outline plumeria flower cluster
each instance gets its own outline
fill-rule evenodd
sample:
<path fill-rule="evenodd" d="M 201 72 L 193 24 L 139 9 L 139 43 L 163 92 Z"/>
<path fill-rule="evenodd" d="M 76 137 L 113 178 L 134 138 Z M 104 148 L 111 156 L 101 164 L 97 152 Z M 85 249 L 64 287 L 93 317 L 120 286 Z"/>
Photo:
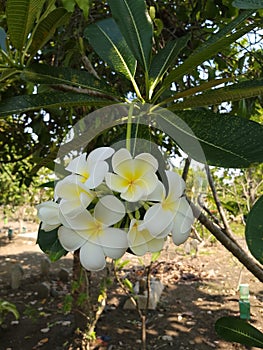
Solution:
<path fill-rule="evenodd" d="M 59 242 L 66 251 L 74 251 L 80 249 L 80 262 L 87 270 L 96 271 L 103 269 L 106 264 L 106 257 L 116 259 L 121 258 L 128 248 L 135 254 L 140 256 L 148 252 L 157 252 L 161 250 L 168 235 L 172 235 L 173 242 L 177 245 L 182 244 L 189 236 L 194 219 L 192 211 L 184 195 L 185 183 L 179 175 L 172 171 L 166 171 L 168 183 L 168 192 L 157 176 L 158 162 L 150 153 L 142 153 L 133 158 L 127 149 L 123 148 L 116 151 L 110 147 L 101 147 L 94 150 L 88 156 L 85 152 L 71 161 L 65 169 L 71 173 L 56 184 L 55 189 L 54 201 L 48 201 L 37 205 L 38 216 L 41 221 L 41 230 L 48 232 L 57 229 Z M 111 157 L 111 170 L 109 165 Z"/>

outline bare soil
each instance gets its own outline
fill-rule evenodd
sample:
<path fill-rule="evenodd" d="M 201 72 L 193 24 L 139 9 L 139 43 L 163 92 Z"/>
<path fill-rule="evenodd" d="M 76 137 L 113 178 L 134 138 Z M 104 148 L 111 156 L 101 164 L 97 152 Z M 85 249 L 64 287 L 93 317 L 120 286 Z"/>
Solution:
<path fill-rule="evenodd" d="M 250 322 L 261 331 L 263 330 L 263 285 L 249 272 L 220 244 L 216 244 L 200 247 L 197 256 L 185 254 L 183 249 L 169 245 L 152 267 L 152 277 L 160 279 L 165 287 L 156 310 L 149 310 L 147 316 L 147 349 L 209 350 L 214 349 L 242 350 L 248 348 L 239 344 L 227 342 L 219 339 L 213 327 L 217 319 L 223 316 L 239 316 L 239 299 L 238 286 L 239 282 L 248 283 L 250 288 L 251 317 Z M 13 240 L 9 242 L 6 230 L 2 229 L 0 235 L 0 298 L 14 303 L 19 311 L 20 317 L 17 323 L 10 313 L 0 329 L 0 350 L 35 350 L 39 349 L 66 350 L 80 349 L 80 336 L 76 331 L 73 314 L 64 311 L 65 301 L 70 292 L 70 282 L 62 281 L 58 278 L 61 267 L 71 270 L 73 261 L 71 254 L 52 264 L 50 273 L 48 277 L 41 276 L 40 263 L 44 256 L 33 238 L 28 237 L 27 233 L 16 234 Z M 136 350 L 141 348 L 141 320 L 136 311 L 122 309 L 127 296 L 114 280 L 108 292 L 107 305 L 96 327 L 97 338 L 92 348 L 100 350 Z M 130 259 L 129 264 L 125 266 L 121 276 L 133 281 L 141 277 L 144 269 L 137 258 L 127 253 L 123 259 Z M 22 283 L 19 289 L 12 289 L 10 283 L 10 270 L 19 261 L 24 271 Z M 51 295 L 47 298 L 41 299 L 37 293 L 39 284 L 47 279 L 51 286 Z M 94 273 L 91 278 L 96 279 L 98 275 Z M 34 226 L 29 229 L 33 231 L 38 229 Z"/>

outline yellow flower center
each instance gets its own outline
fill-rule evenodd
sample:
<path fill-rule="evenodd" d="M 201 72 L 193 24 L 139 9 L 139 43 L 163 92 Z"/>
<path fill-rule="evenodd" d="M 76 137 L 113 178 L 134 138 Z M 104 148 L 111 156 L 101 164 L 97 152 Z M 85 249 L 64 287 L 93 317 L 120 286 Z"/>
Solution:
<path fill-rule="evenodd" d="M 162 207 L 164 210 L 171 211 L 171 212 L 175 211 L 175 209 L 176 203 L 172 200 L 171 196 L 167 195 L 169 196 L 162 202 Z"/>

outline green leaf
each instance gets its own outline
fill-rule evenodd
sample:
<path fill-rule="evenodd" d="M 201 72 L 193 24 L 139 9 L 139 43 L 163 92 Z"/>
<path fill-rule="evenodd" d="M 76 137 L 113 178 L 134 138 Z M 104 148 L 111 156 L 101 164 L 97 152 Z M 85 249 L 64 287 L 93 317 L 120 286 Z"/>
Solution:
<path fill-rule="evenodd" d="M 76 4 L 75 0 L 61 0 L 62 6 L 69 12 L 73 12 L 75 8 L 75 4 Z"/>
<path fill-rule="evenodd" d="M 61 7 L 54 10 L 47 15 L 47 17 L 43 18 L 38 24 L 35 30 L 33 35 L 31 44 L 28 51 L 29 51 L 32 56 L 47 43 L 53 36 L 57 28 L 62 25 L 66 23 L 70 17 L 70 13 L 68 13 L 66 9 Z"/>
<path fill-rule="evenodd" d="M 258 96 L 263 94 L 263 79 L 259 80 L 249 80 L 235 83 L 230 86 L 210 90 L 204 93 L 194 96 L 188 98 L 182 102 L 175 104 L 171 108 L 171 110 L 190 108 L 219 104 L 225 101 L 238 101 L 247 98 Z M 176 100 L 176 95 L 174 97 Z"/>
<path fill-rule="evenodd" d="M 263 333 L 262 333 L 244 320 L 238 318 L 232 317 L 222 317 L 216 321 L 215 328 L 218 335 L 225 340 L 229 341 L 234 342 L 240 343 L 247 346 L 254 347 L 263 348 Z"/>
<path fill-rule="evenodd" d="M 132 284 L 130 280 L 126 278 L 123 280 L 123 283 L 128 289 L 131 293 L 134 293 L 134 289 Z"/>
<path fill-rule="evenodd" d="M 116 23 L 113 19 L 109 18 L 90 25 L 85 29 L 84 33 L 84 37 L 88 39 L 91 45 L 98 55 L 106 62 L 117 72 L 121 73 L 128 79 L 132 81 L 135 73 L 136 67 L 136 61 L 127 44 L 118 27 Z"/>
<path fill-rule="evenodd" d="M 19 319 L 20 316 L 15 304 L 11 303 L 7 301 L 3 300 L 0 299 L 0 327 L 3 322 L 7 313 L 12 313 L 16 319 L 16 320 Z"/>
<path fill-rule="evenodd" d="M 156 260 L 157 261 L 161 254 L 161 251 L 157 251 L 159 252 L 155 252 L 151 254 L 151 261 L 153 264 Z"/>
<path fill-rule="evenodd" d="M 119 27 L 121 32 L 134 56 L 138 61 L 146 72 L 148 72 L 150 63 L 151 57 L 153 34 L 153 28 L 151 20 L 147 10 L 145 1 L 141 0 L 109 0 L 108 2 L 113 16 L 117 23 Z"/>
<path fill-rule="evenodd" d="M 88 17 L 91 4 L 91 1 L 89 0 L 76 0 L 76 2 L 78 6 L 83 12 L 85 19 L 89 18 Z"/>
<path fill-rule="evenodd" d="M 88 89 L 102 94 L 103 95 L 107 94 L 117 98 L 117 97 L 113 95 L 109 88 L 107 84 L 95 78 L 94 76 L 87 72 L 82 70 L 77 70 L 69 68 L 57 67 L 41 64 L 35 63 L 24 70 L 21 75 L 22 79 L 35 83 L 53 85 L 57 85 L 64 84 L 83 88 L 84 89 Z"/>
<path fill-rule="evenodd" d="M 8 68 L 4 70 L 1 74 L 0 78 L 0 82 L 3 82 L 10 79 L 12 77 L 20 73 L 22 71 L 20 71 L 15 68 Z"/>
<path fill-rule="evenodd" d="M 150 84 L 150 88 L 152 92 L 170 67 L 176 60 L 179 54 L 186 46 L 190 38 L 190 34 L 172 41 L 168 42 L 166 46 L 160 51 L 154 57 L 151 64 L 149 74 Z"/>
<path fill-rule="evenodd" d="M 6 34 L 5 30 L 1 27 L 0 28 L 0 48 L 4 51 L 6 51 Z"/>
<path fill-rule="evenodd" d="M 175 114 L 163 109 L 154 111 L 153 116 L 156 116 L 157 126 L 175 140 L 182 149 L 194 159 L 202 163 L 206 162 L 211 165 L 229 168 L 230 167 L 234 168 L 247 167 L 251 164 L 257 162 L 263 162 L 263 126 L 258 123 L 240 117 L 222 114 L 216 114 L 209 110 L 199 110 L 177 111 Z"/>
<path fill-rule="evenodd" d="M 46 93 L 31 95 L 23 95 L 10 98 L 4 100 L 0 102 L 0 115 L 3 116 L 22 113 L 28 111 L 51 108 L 68 107 L 90 106 L 101 107 L 106 106 L 117 102 L 104 98 L 95 97 L 84 94 L 73 93 L 69 92 L 65 93 L 61 92 L 49 92 L 51 93 Z"/>
<path fill-rule="evenodd" d="M 50 260 L 53 262 L 59 260 L 60 258 L 68 253 L 61 245 L 58 239 L 58 228 L 55 229 L 51 231 L 47 232 L 43 230 L 39 227 L 37 242 L 36 242 L 39 246 L 42 251 L 48 255 Z"/>
<path fill-rule="evenodd" d="M 263 196 L 261 196 L 254 205 L 248 215 L 247 219 L 245 232 L 246 240 L 249 249 L 252 255 L 263 265 L 263 208 Z"/>
<path fill-rule="evenodd" d="M 196 50 L 180 65 L 172 71 L 164 81 L 163 90 L 168 88 L 172 82 L 180 79 L 184 75 L 190 72 L 200 64 L 212 57 L 218 52 L 226 47 L 251 30 L 256 24 L 249 25 L 239 30 L 236 30 L 233 34 L 233 30 L 248 17 L 254 12 L 252 11 L 243 11 L 236 19 L 232 21 L 216 34 L 214 34 L 202 45 Z"/>
<path fill-rule="evenodd" d="M 43 6 L 45 0 L 8 0 L 6 6 L 6 11 L 8 31 L 13 46 L 21 52 L 23 47 L 27 41 L 28 35 L 32 29 L 34 22 L 39 11 Z"/>
<path fill-rule="evenodd" d="M 232 6 L 242 9 L 259 9 L 263 8 L 263 0 L 234 0 L 232 4 Z"/>

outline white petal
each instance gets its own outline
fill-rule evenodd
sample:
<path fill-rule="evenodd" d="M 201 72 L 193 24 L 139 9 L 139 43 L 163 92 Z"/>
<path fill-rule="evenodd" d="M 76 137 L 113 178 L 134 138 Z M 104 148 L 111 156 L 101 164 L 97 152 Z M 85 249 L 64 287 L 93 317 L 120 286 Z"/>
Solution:
<path fill-rule="evenodd" d="M 183 233 L 179 233 L 175 230 L 176 231 L 172 230 L 172 236 L 174 244 L 178 246 L 182 244 L 188 239 L 190 234 L 190 230 L 187 232 Z"/>
<path fill-rule="evenodd" d="M 147 211 L 144 217 L 144 222 L 141 227 L 148 229 L 148 230 L 153 237 L 157 237 L 160 238 L 165 237 L 168 233 L 169 235 L 169 229 L 173 221 L 174 215 L 171 211 L 163 209 L 161 204 L 157 203 L 147 210 Z"/>
<path fill-rule="evenodd" d="M 125 148 L 121 148 L 123 149 L 120 149 L 113 155 L 112 160 L 112 166 L 114 171 L 118 168 L 119 164 L 127 160 L 132 159 L 130 152 Z"/>
<path fill-rule="evenodd" d="M 131 222 L 129 231 L 127 236 L 130 249 L 137 255 L 140 256 L 145 254 L 148 250 L 148 246 L 145 240 L 145 238 L 143 234 L 143 232 L 149 232 L 146 230 L 138 230 L 138 223 L 135 222 L 137 221 L 133 219 Z"/>
<path fill-rule="evenodd" d="M 94 211 L 94 217 L 99 221 L 108 226 L 115 224 L 123 218 L 125 214 L 125 208 L 123 204 L 119 199 L 112 195 L 107 195 L 103 197 L 102 197 L 96 205 Z"/>
<path fill-rule="evenodd" d="M 63 225 L 74 230 L 89 230 L 94 228 L 94 219 L 90 213 L 86 210 L 86 211 L 79 212 L 77 215 L 73 216 L 67 215 L 63 215 L 61 212 L 61 218 Z"/>
<path fill-rule="evenodd" d="M 36 207 L 38 211 L 38 215 L 39 219 L 47 224 L 52 225 L 57 225 L 61 224 L 61 222 L 59 216 L 59 208 L 58 203 L 51 201 L 46 201 L 48 202 L 44 202 L 36 206 Z"/>
<path fill-rule="evenodd" d="M 166 171 L 167 178 L 169 187 L 169 197 L 171 197 L 175 200 L 182 196 L 183 193 L 185 189 L 185 183 L 181 176 L 180 176 L 176 173 L 172 171 Z"/>
<path fill-rule="evenodd" d="M 118 175 L 110 173 L 107 173 L 105 177 L 105 180 L 107 185 L 111 190 L 122 193 L 127 191 L 129 184 L 127 180 L 122 177 L 121 177 Z"/>
<path fill-rule="evenodd" d="M 86 241 L 85 239 L 84 239 L 75 232 L 75 231 L 63 226 L 61 226 L 58 230 L 58 238 L 63 248 L 69 251 L 74 251 L 80 248 Z"/>
<path fill-rule="evenodd" d="M 178 231 L 183 232 L 181 233 L 187 232 L 190 230 L 192 225 L 194 221 L 194 216 L 191 208 L 189 204 L 186 199 L 187 198 L 182 197 L 179 201 L 178 206 L 175 217 L 174 218 L 174 222 L 176 226 Z"/>
<path fill-rule="evenodd" d="M 155 238 L 154 237 L 150 235 L 149 231 L 145 229 L 144 230 L 140 230 L 140 225 L 141 221 L 135 222 L 135 220 L 131 221 L 130 229 L 128 233 L 128 238 L 129 246 L 136 255 L 143 255 L 147 252 L 156 252 L 161 250 L 163 246 L 164 242 L 163 238 L 159 239 Z"/>
<path fill-rule="evenodd" d="M 136 159 L 140 159 L 144 160 L 144 161 L 152 166 L 154 173 L 158 168 L 158 162 L 156 158 L 154 157 L 149 153 L 142 153 L 138 155 L 134 158 Z"/>
<path fill-rule="evenodd" d="M 154 252 L 158 252 L 162 250 L 165 240 L 164 238 L 155 238 L 149 241 L 148 242 L 148 251 L 153 253 Z"/>
<path fill-rule="evenodd" d="M 120 229 L 114 228 L 108 228 L 104 230 L 106 231 L 105 232 L 100 238 L 101 244 L 105 255 L 113 259 L 119 259 L 126 251 L 128 247 L 127 233 L 124 231 Z"/>
<path fill-rule="evenodd" d="M 87 153 L 84 153 L 79 156 L 70 161 L 70 162 L 66 168 L 65 169 L 72 172 L 73 173 L 81 175 L 85 177 L 85 178 L 89 176 L 89 171 L 87 161 Z"/>
<path fill-rule="evenodd" d="M 96 149 L 89 153 L 88 157 L 88 161 L 96 162 L 107 159 L 107 158 L 111 157 L 114 152 L 114 149 L 110 147 L 100 147 Z"/>
<path fill-rule="evenodd" d="M 99 238 L 101 246 L 103 246 L 103 249 L 120 249 L 124 249 L 126 250 L 128 246 L 127 233 L 123 230 L 116 228 L 112 227 L 108 227 L 104 229 Z"/>
<path fill-rule="evenodd" d="M 47 232 L 51 231 L 55 229 L 61 225 L 61 223 L 59 224 L 51 225 L 43 221 L 41 223 L 41 229 Z"/>
<path fill-rule="evenodd" d="M 69 216 L 73 217 L 77 215 L 82 211 L 85 211 L 87 207 L 88 207 L 92 200 L 86 193 L 81 193 L 79 198 L 72 200 L 70 200 L 62 199 L 59 204 L 59 208 L 63 216 Z"/>
<path fill-rule="evenodd" d="M 81 180 L 83 178 L 78 175 L 69 175 L 62 180 L 57 183 L 55 189 L 55 196 L 61 198 L 69 200 L 71 200 L 79 197 L 80 193 L 84 191 L 88 191 L 88 188 L 87 190 Z"/>
<path fill-rule="evenodd" d="M 85 186 L 90 189 L 93 189 L 100 185 L 103 181 L 105 176 L 109 169 L 109 165 L 104 161 L 101 161 L 94 163 L 92 167 L 90 167 L 90 172 L 89 177 L 85 182 Z"/>
<path fill-rule="evenodd" d="M 162 182 L 158 180 L 158 181 L 155 188 L 153 192 L 152 192 L 146 196 L 145 200 L 150 201 L 162 201 L 164 199 L 165 195 L 165 188 Z"/>
<path fill-rule="evenodd" d="M 80 261 L 83 267 L 88 270 L 93 271 L 97 271 L 102 270 L 105 266 L 106 265 L 105 256 L 102 247 L 96 244 L 94 244 L 90 242 L 87 242 L 81 247 L 80 252 Z"/>
<path fill-rule="evenodd" d="M 151 165 L 148 163 L 140 159 L 128 159 L 130 160 L 125 160 L 117 165 L 119 167 L 115 167 L 115 171 L 117 174 L 130 181 L 134 181 L 143 177 L 145 174 L 150 173 L 154 174 L 155 173 Z"/>
<path fill-rule="evenodd" d="M 151 172 L 149 172 L 144 175 L 137 181 L 135 183 L 136 185 L 140 185 L 146 196 L 154 191 L 158 183 L 158 179 L 157 175 Z"/>

